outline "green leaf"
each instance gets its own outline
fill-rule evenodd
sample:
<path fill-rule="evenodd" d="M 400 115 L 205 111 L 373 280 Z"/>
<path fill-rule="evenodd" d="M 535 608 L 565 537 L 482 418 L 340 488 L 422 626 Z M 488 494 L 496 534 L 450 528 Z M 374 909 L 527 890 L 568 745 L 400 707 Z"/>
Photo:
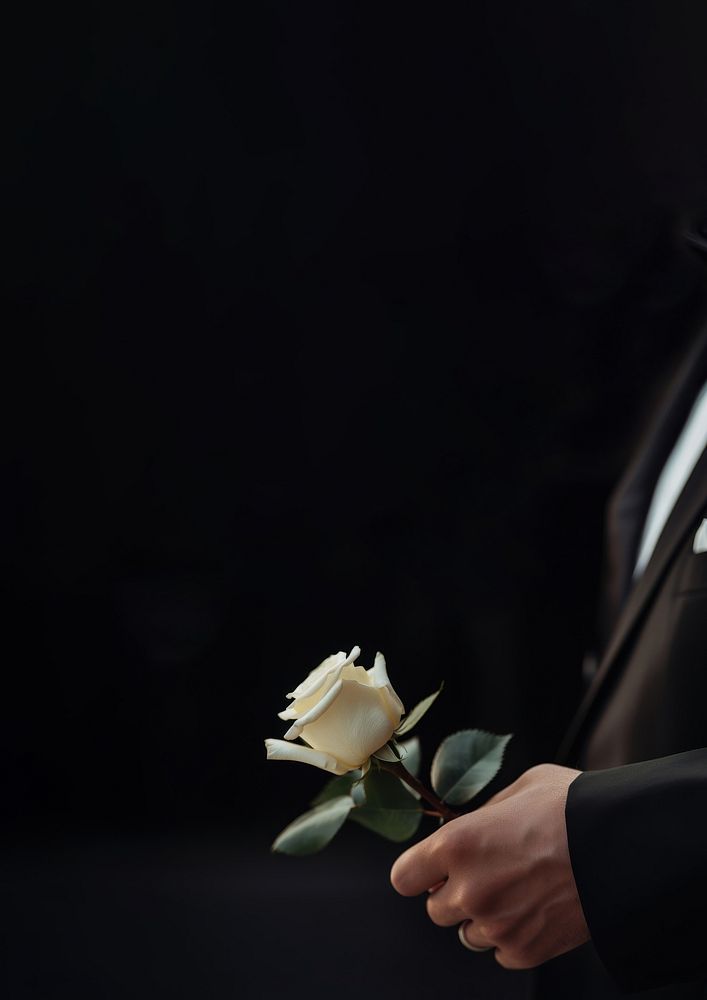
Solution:
<path fill-rule="evenodd" d="M 353 784 L 361 778 L 361 771 L 354 771 L 334 778 L 326 784 L 312 801 L 313 806 L 322 804 L 336 797 L 350 794 Z"/>
<path fill-rule="evenodd" d="M 358 780 L 353 785 L 351 791 L 351 797 L 353 798 L 355 806 L 361 806 L 365 804 L 364 780 Z"/>
<path fill-rule="evenodd" d="M 354 805 L 353 799 L 348 795 L 340 795 L 325 802 L 299 817 L 290 824 L 281 832 L 272 845 L 272 851 L 299 856 L 315 853 L 323 848 L 331 841 L 343 824 Z"/>
<path fill-rule="evenodd" d="M 409 772 L 416 777 L 418 776 L 421 762 L 421 752 L 420 741 L 416 736 L 398 745 L 402 752 L 402 763 Z"/>
<path fill-rule="evenodd" d="M 432 705 L 443 689 L 443 683 L 438 690 L 421 701 L 407 714 L 402 722 L 396 730 L 396 735 L 401 736 L 409 732 L 423 717 Z"/>
<path fill-rule="evenodd" d="M 377 750 L 372 756 L 381 760 L 391 763 L 397 762 L 401 760 L 401 754 L 398 750 L 394 741 L 389 741 Z"/>
<path fill-rule="evenodd" d="M 363 789 L 366 803 L 354 809 L 350 814 L 350 818 L 367 828 L 393 841 L 400 842 L 411 838 L 419 827 L 422 815 L 422 811 L 418 801 L 404 786 L 399 779 L 388 772 L 377 769 L 370 771 L 359 787 Z"/>
<path fill-rule="evenodd" d="M 431 782 L 436 793 L 451 806 L 468 802 L 493 779 L 501 767 L 504 752 L 512 734 L 500 736 L 480 730 L 464 730 L 449 736 L 442 742 L 433 759 L 431 770 Z"/>

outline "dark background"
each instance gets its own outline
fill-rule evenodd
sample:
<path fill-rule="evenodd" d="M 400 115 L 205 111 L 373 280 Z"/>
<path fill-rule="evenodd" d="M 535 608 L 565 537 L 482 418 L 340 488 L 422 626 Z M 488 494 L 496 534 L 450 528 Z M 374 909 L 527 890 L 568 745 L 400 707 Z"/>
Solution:
<path fill-rule="evenodd" d="M 323 782 L 315 770 L 264 762 L 263 737 L 283 735 L 284 694 L 329 652 L 361 644 L 366 666 L 382 648 L 395 687 L 409 707 L 445 680 L 446 692 L 420 729 L 427 762 L 442 735 L 470 724 L 516 735 L 501 784 L 553 754 L 581 690 L 581 656 L 593 642 L 604 502 L 659 391 L 704 315 L 704 267 L 682 238 L 707 209 L 707 11 L 691 3 L 481 2 L 460 10 L 273 1 L 248 6 L 216 3 L 24 7 L 4 33 L 3 354 L 3 689 L 1 712 L 3 993 L 9 997 L 269 997 L 306 982 L 309 997 L 381 995 L 392 988 L 415 998 L 438 988 L 474 997 L 520 997 L 529 983 L 461 950 L 453 934 L 428 926 L 421 905 L 394 898 L 386 874 L 398 849 L 348 827 L 324 856 L 304 861 L 269 856 L 268 844 Z"/>

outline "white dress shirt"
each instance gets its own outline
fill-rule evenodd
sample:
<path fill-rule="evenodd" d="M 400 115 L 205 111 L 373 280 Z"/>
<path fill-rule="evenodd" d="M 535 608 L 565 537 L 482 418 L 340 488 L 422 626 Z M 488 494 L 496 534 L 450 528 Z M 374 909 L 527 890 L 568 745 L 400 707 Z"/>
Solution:
<path fill-rule="evenodd" d="M 665 525 L 684 487 L 707 444 L 707 383 L 697 397 L 689 416 L 657 481 L 644 526 L 633 575 L 634 581 L 642 574 L 653 552 Z"/>

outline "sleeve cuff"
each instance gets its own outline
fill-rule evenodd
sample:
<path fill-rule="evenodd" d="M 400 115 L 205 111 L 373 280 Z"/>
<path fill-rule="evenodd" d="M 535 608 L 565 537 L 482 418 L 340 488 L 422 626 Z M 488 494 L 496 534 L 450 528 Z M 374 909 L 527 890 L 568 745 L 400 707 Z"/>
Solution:
<path fill-rule="evenodd" d="M 596 951 L 612 978 L 623 992 L 634 992 L 698 978 L 707 972 L 707 750 L 701 750 L 606 770 L 584 772 L 571 783 L 565 808 L 570 857 L 580 899 Z"/>

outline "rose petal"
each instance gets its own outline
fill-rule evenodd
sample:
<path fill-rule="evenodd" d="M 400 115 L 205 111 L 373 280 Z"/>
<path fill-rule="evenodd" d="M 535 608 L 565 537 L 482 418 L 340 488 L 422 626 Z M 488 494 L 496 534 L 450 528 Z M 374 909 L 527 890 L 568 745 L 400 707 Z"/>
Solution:
<path fill-rule="evenodd" d="M 305 679 L 292 691 L 287 693 L 286 697 L 289 699 L 295 699 L 308 696 L 316 691 L 330 671 L 342 666 L 346 658 L 345 652 L 339 651 L 338 653 L 330 655 L 311 671 Z"/>
<path fill-rule="evenodd" d="M 285 734 L 285 740 L 293 740 L 299 737 L 304 727 L 316 721 L 333 703 L 341 692 L 344 681 L 338 680 L 322 699 L 307 712 L 296 721 Z"/>
<path fill-rule="evenodd" d="M 350 663 L 344 666 L 340 674 L 341 678 L 345 680 L 354 680 L 361 684 L 368 686 L 372 686 L 372 681 L 368 671 L 363 666 Z"/>
<path fill-rule="evenodd" d="M 337 672 L 337 679 L 344 667 L 352 663 L 360 654 L 359 646 L 354 646 L 348 656 L 342 651 L 327 658 L 309 674 L 307 678 L 292 692 L 287 694 L 287 698 L 292 699 L 309 698 L 317 692 L 324 684 L 332 672 Z"/>
<path fill-rule="evenodd" d="M 339 762 L 348 762 L 350 769 L 361 766 L 371 755 L 391 737 L 400 719 L 391 718 L 389 704 L 385 702 L 381 691 L 354 681 L 343 680 L 341 690 L 325 712 L 320 714 L 316 720 L 304 726 L 302 732 L 304 739 L 316 749 L 335 754 Z M 304 723 L 302 718 L 297 725 Z"/>
<path fill-rule="evenodd" d="M 297 719 L 304 715 L 317 705 L 328 693 L 340 678 L 345 669 L 352 669 L 344 666 L 343 661 L 334 666 L 323 676 L 320 684 L 315 692 L 306 696 L 299 696 L 286 707 L 283 712 L 278 713 L 279 717 L 285 720 Z"/>
<path fill-rule="evenodd" d="M 390 685 L 376 689 L 378 692 L 395 729 L 399 726 L 404 710 L 402 703 Z"/>
<path fill-rule="evenodd" d="M 397 695 L 392 686 L 388 677 L 385 658 L 381 652 L 377 652 L 374 662 L 374 665 L 368 672 L 374 686 L 381 689 L 387 689 L 389 697 L 388 702 L 394 713 L 399 712 L 400 717 L 404 712 L 404 707 L 402 702 Z"/>
<path fill-rule="evenodd" d="M 342 765 L 330 754 L 297 744 L 277 739 L 266 739 L 265 744 L 267 751 L 267 758 L 274 760 L 288 760 L 298 762 L 307 763 L 337 775 L 344 774 L 349 768 Z"/>

